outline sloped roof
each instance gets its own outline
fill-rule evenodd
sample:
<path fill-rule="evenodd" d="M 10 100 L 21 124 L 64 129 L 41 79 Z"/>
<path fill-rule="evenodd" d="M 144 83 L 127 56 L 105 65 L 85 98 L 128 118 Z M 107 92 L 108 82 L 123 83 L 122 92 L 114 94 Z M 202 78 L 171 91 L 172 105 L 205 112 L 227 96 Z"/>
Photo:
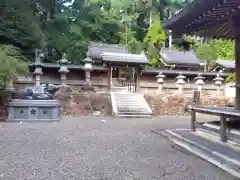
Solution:
<path fill-rule="evenodd" d="M 109 44 L 97 43 L 94 42 L 90 43 L 90 44 L 88 48 L 88 57 L 92 58 L 94 60 L 100 60 L 102 57 L 101 56 L 103 52 L 120 53 L 128 53 L 128 49 L 115 44 Z"/>
<path fill-rule="evenodd" d="M 162 73 L 166 75 L 171 74 L 173 75 L 180 74 L 188 76 L 198 76 L 196 75 L 201 74 L 201 76 L 214 76 L 214 77 L 220 72 L 209 72 L 197 71 L 177 70 L 166 69 L 158 68 L 144 68 L 142 71 L 142 73 L 147 74 L 157 74 L 161 72 Z M 226 77 L 230 74 L 228 73 L 221 73 L 222 78 L 223 77 Z"/>
<path fill-rule="evenodd" d="M 163 59 L 164 62 L 168 64 L 176 64 L 193 65 L 198 66 L 200 65 L 200 61 L 199 60 L 196 56 L 192 51 L 177 51 L 164 49 L 160 51 L 160 54 Z"/>
<path fill-rule="evenodd" d="M 168 30 L 172 30 L 173 36 L 181 37 L 182 34 L 194 34 L 198 36 L 205 37 L 210 37 L 231 39 L 236 37 L 236 32 L 233 27 L 233 19 L 237 20 L 240 18 L 236 15 L 240 13 L 240 0 L 195 0 L 181 11 L 165 22 L 163 24 L 164 29 Z"/>
<path fill-rule="evenodd" d="M 217 60 L 216 63 L 218 65 L 224 67 L 222 68 L 230 69 L 234 69 L 235 67 L 235 61 L 233 60 Z"/>
<path fill-rule="evenodd" d="M 107 52 L 103 52 L 101 56 L 102 56 L 102 60 L 106 62 L 122 62 L 138 64 L 147 64 L 148 62 L 148 61 L 147 57 L 143 54 L 138 54 L 122 53 Z"/>

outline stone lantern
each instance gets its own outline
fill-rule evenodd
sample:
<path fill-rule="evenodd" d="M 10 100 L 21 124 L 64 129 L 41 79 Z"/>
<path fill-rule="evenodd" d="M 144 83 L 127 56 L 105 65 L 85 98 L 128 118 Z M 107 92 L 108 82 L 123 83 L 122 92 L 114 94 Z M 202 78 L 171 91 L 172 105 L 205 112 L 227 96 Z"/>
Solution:
<path fill-rule="evenodd" d="M 67 78 L 67 73 L 69 73 L 69 70 L 67 66 L 70 62 L 68 61 L 66 57 L 66 53 L 63 53 L 62 58 L 59 60 L 60 68 L 58 71 L 61 75 L 61 84 L 64 88 L 65 87 L 67 86 L 66 82 Z"/>
<path fill-rule="evenodd" d="M 91 74 L 90 74 L 93 69 L 92 66 L 92 59 L 88 57 L 84 59 L 84 64 L 85 62 L 84 66 L 85 74 L 85 83 L 90 85 L 91 83 Z"/>
<path fill-rule="evenodd" d="M 158 92 L 162 93 L 160 92 L 162 92 L 162 88 L 164 81 L 165 75 L 161 72 L 156 76 L 157 78 L 157 82 L 159 83 Z"/>
<path fill-rule="evenodd" d="M 206 78 L 200 75 L 202 74 L 198 74 L 198 76 L 194 78 L 196 80 L 195 84 L 199 87 L 197 89 L 200 93 L 202 89 L 202 85 L 204 84 L 204 79 Z"/>
<path fill-rule="evenodd" d="M 35 77 L 35 82 L 36 86 L 39 86 L 40 84 L 41 75 L 43 74 L 42 69 L 43 63 L 42 65 L 41 58 L 45 57 L 44 56 L 44 53 L 40 50 L 36 50 L 35 53 L 35 65 L 34 63 L 35 67 L 35 71 L 33 73 Z"/>
<path fill-rule="evenodd" d="M 220 88 L 223 83 L 224 79 L 219 75 L 221 74 L 217 74 L 216 76 L 217 77 L 213 79 L 215 87 L 216 85 L 217 87 L 217 94 L 219 97 L 220 93 Z"/>
<path fill-rule="evenodd" d="M 183 85 L 185 84 L 185 80 L 184 80 L 186 77 L 180 74 L 175 78 L 177 79 L 176 83 L 178 87 L 178 92 L 181 93 L 182 93 L 183 89 Z"/>
<path fill-rule="evenodd" d="M 84 61 L 85 65 L 84 63 L 85 77 L 85 82 L 82 87 L 82 90 L 87 91 L 94 91 L 94 89 L 91 83 L 91 74 L 90 74 L 93 69 L 92 66 L 92 59 L 89 57 L 85 58 Z"/>

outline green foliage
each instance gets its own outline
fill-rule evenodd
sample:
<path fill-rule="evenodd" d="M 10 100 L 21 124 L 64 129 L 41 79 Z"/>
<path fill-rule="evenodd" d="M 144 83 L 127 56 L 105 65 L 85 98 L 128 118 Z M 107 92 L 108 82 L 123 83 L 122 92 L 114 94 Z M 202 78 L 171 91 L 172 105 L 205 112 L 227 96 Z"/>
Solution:
<path fill-rule="evenodd" d="M 127 46 L 131 52 L 138 53 L 142 51 L 143 41 L 149 27 L 150 22 L 159 20 L 160 14 L 164 17 L 167 15 L 161 13 L 169 9 L 173 12 L 183 7 L 188 3 L 183 0 L 168 0 L 160 1 L 154 0 L 150 1 L 142 0 L 135 0 L 131 1 L 123 0 L 114 1 L 98 0 L 76 0 L 67 7 L 65 2 L 72 2 L 72 0 L 14 0 L 1 0 L 0 5 L 0 43 L 12 44 L 22 50 L 24 55 L 30 61 L 34 59 L 34 50 L 37 48 L 43 48 L 49 51 L 45 61 L 50 62 L 56 62 L 60 57 L 63 51 L 67 53 L 69 60 L 79 65 L 85 57 L 87 46 L 90 41 L 99 41 L 104 43 L 123 44 Z"/>
<path fill-rule="evenodd" d="M 183 51 L 188 51 L 192 49 L 195 49 L 195 47 L 198 43 L 193 37 L 189 36 L 188 36 L 184 34 L 181 38 L 177 38 L 173 40 L 173 43 L 178 50 Z"/>
<path fill-rule="evenodd" d="M 33 8 L 29 7 L 26 1 L 19 2 L 19 1 L 10 0 L 5 2 L 0 2 L 4 4 L 2 4 L 0 14 L 0 44 L 12 44 L 20 48 L 26 52 L 30 49 L 32 49 L 38 46 L 41 38 L 42 40 L 43 36 L 43 35 L 40 29 L 40 26 L 38 17 L 34 16 L 33 15 Z M 28 56 L 30 54 L 24 54 Z"/>
<path fill-rule="evenodd" d="M 19 49 L 11 45 L 1 45 L 0 43 L 0 65 L 1 63 L 0 70 L 0 87 L 4 87 L 5 84 L 11 80 L 13 80 L 20 74 L 24 74 L 28 72 L 28 65 L 25 58 L 22 55 L 19 50 Z"/>
<path fill-rule="evenodd" d="M 236 78 L 236 74 L 234 73 L 230 73 L 226 79 L 225 81 L 228 83 L 231 82 L 235 82 Z"/>
<path fill-rule="evenodd" d="M 196 51 L 195 51 L 198 58 L 202 60 L 206 60 L 209 64 L 214 64 L 216 60 L 235 60 L 235 53 L 234 55 L 235 50 L 234 48 L 235 46 L 234 41 L 230 40 L 214 39 L 215 40 L 211 40 L 206 44 L 202 44 L 197 47 Z M 225 80 L 228 82 L 235 81 L 235 73 L 233 73 L 229 75 L 229 77 Z"/>
<path fill-rule="evenodd" d="M 195 52 L 197 57 L 201 60 L 207 61 L 208 64 L 213 64 L 215 61 L 215 50 L 211 45 L 207 44 L 202 44 L 198 46 Z"/>
<path fill-rule="evenodd" d="M 166 37 L 164 30 L 163 31 L 161 24 L 158 22 L 156 22 L 152 24 L 148 30 L 146 35 L 144 38 L 144 44 L 145 50 L 149 60 L 149 65 L 156 67 L 156 66 L 160 66 L 160 51 L 165 41 Z"/>
<path fill-rule="evenodd" d="M 217 60 L 218 59 L 229 60 L 233 60 L 235 59 L 235 55 L 234 52 L 235 52 L 234 48 L 235 46 L 234 41 L 230 40 L 214 39 L 209 42 L 210 46 L 215 50 L 215 54 L 214 54 Z"/>
<path fill-rule="evenodd" d="M 230 40 L 223 40 L 220 39 L 216 40 L 209 40 L 211 41 L 207 44 L 201 44 L 197 47 L 196 52 L 196 54 L 200 60 L 205 60 L 210 64 L 214 64 L 216 60 L 220 59 L 223 60 L 233 60 L 235 59 L 234 50 L 234 42 Z"/>

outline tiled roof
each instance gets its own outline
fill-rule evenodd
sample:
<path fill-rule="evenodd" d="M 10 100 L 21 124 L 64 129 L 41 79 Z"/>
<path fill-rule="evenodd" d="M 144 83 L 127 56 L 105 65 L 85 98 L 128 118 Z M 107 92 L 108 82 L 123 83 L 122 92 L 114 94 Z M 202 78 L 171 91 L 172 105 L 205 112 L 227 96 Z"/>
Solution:
<path fill-rule="evenodd" d="M 120 45 L 111 44 L 95 43 L 90 43 L 89 47 L 88 48 L 88 54 L 89 52 L 88 56 L 94 60 L 100 60 L 101 58 L 101 54 L 104 52 L 121 53 L 128 53 L 128 52 L 127 48 L 119 46 Z"/>
<path fill-rule="evenodd" d="M 168 64 L 181 64 L 192 65 L 199 66 L 200 65 L 200 61 L 199 60 L 196 56 L 192 51 L 177 51 L 164 49 L 160 51 L 160 54 L 163 59 L 164 62 Z"/>
<path fill-rule="evenodd" d="M 235 61 L 233 60 L 217 60 L 216 63 L 218 65 L 224 67 L 222 68 L 230 69 L 234 69 L 235 67 Z"/>
<path fill-rule="evenodd" d="M 102 60 L 106 62 L 120 62 L 133 63 L 142 64 L 146 64 L 148 63 L 148 59 L 147 58 L 144 54 L 140 54 L 120 53 L 107 52 L 103 52 L 102 55 Z"/>
<path fill-rule="evenodd" d="M 142 70 L 142 73 L 149 74 L 157 74 L 161 72 L 162 73 L 166 75 L 167 74 L 178 74 L 187 75 L 194 76 L 192 75 L 198 76 L 196 75 L 201 74 L 201 76 L 215 76 L 219 73 L 217 72 L 209 72 L 197 71 L 177 70 L 165 69 L 159 68 L 146 68 Z M 230 74 L 228 73 L 221 73 L 222 78 L 223 77 L 226 77 Z"/>

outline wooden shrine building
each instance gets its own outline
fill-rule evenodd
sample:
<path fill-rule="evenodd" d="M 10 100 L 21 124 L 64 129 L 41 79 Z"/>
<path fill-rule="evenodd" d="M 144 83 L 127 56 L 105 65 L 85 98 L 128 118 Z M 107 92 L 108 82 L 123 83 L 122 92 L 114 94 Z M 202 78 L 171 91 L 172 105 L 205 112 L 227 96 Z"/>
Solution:
<path fill-rule="evenodd" d="M 126 67 L 134 69 L 133 73 L 133 77 L 134 85 L 135 87 L 133 91 L 136 92 L 140 92 L 140 77 L 141 65 L 145 65 L 149 62 L 148 61 L 147 57 L 143 54 L 133 54 L 129 53 L 127 48 L 121 47 L 118 45 L 114 45 L 98 43 L 90 43 L 87 54 L 88 57 L 91 58 L 95 65 L 96 64 L 101 64 L 108 69 L 108 88 L 110 91 L 113 86 L 112 85 L 113 68 L 116 70 Z"/>
<path fill-rule="evenodd" d="M 217 60 L 215 64 L 211 67 L 210 71 L 214 71 L 229 72 L 234 72 L 235 68 L 235 61 L 231 60 Z"/>
<path fill-rule="evenodd" d="M 240 109 L 240 32 L 240 0 L 195 0 L 186 8 L 181 11 L 170 19 L 166 21 L 163 25 L 166 30 L 171 30 L 173 37 L 179 37 L 183 34 L 187 34 L 194 35 L 207 38 L 212 38 L 235 39 L 235 48 L 236 58 L 235 62 L 236 82 L 236 100 L 235 105 L 237 109 Z"/>

